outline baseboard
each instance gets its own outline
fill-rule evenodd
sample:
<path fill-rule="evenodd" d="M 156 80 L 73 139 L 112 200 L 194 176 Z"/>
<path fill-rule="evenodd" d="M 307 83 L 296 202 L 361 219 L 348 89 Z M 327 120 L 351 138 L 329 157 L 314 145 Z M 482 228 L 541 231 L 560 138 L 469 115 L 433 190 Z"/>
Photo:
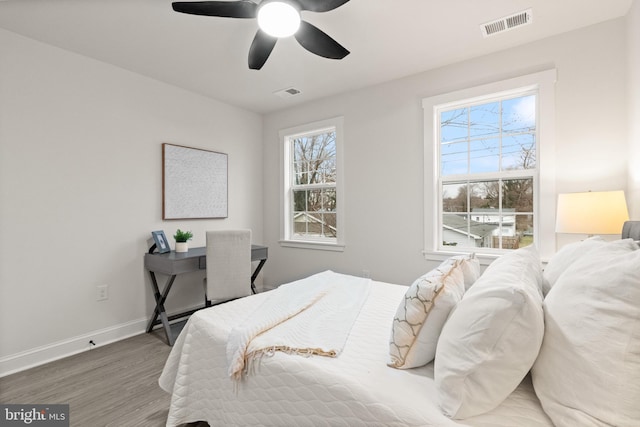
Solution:
<path fill-rule="evenodd" d="M 101 346 L 134 336 L 145 332 L 146 326 L 148 319 L 144 318 L 85 334 L 65 340 L 12 355 L 0 358 L 0 378 L 15 373 L 47 363 Z M 88 343 L 91 339 L 96 345 Z"/>

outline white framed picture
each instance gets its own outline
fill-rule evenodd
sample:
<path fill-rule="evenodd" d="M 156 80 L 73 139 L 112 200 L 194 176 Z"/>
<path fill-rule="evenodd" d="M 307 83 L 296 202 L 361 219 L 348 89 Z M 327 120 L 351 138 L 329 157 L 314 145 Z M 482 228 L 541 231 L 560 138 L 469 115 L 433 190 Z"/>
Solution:
<path fill-rule="evenodd" d="M 162 147 L 163 153 L 163 219 L 185 219 L 226 218 L 228 214 L 228 154 L 201 149 L 163 143 Z"/>

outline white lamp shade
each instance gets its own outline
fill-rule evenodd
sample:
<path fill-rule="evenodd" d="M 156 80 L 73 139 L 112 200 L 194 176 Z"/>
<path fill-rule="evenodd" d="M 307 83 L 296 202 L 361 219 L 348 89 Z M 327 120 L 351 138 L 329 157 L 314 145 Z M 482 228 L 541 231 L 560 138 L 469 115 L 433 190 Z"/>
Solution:
<path fill-rule="evenodd" d="M 556 228 L 556 233 L 571 233 L 592 235 L 611 234 L 620 234 L 623 223 L 629 219 L 625 197 L 623 191 L 609 191 L 605 192 L 591 192 L 559 194 L 558 198 Z"/>

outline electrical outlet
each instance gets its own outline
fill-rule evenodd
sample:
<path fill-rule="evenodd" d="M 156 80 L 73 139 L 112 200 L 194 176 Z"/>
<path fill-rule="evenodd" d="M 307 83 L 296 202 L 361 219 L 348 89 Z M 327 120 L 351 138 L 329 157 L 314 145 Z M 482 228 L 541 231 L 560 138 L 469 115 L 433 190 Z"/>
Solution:
<path fill-rule="evenodd" d="M 108 285 L 101 285 L 97 286 L 97 293 L 96 300 L 99 301 L 107 300 L 108 298 Z"/>

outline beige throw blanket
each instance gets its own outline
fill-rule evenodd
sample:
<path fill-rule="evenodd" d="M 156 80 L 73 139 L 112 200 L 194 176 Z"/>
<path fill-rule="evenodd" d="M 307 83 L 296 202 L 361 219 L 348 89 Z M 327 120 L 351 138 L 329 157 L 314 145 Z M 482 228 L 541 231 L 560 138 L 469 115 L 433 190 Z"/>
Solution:
<path fill-rule="evenodd" d="M 370 279 L 340 274 L 330 271 L 325 271 L 301 280 L 278 287 L 264 303 L 250 315 L 246 323 L 232 330 L 227 343 L 227 358 L 229 365 L 229 374 L 232 379 L 239 380 L 250 370 L 251 365 L 265 355 L 271 355 L 277 351 L 303 355 L 317 355 L 336 357 L 343 348 L 352 326 L 369 293 L 371 283 Z"/>

